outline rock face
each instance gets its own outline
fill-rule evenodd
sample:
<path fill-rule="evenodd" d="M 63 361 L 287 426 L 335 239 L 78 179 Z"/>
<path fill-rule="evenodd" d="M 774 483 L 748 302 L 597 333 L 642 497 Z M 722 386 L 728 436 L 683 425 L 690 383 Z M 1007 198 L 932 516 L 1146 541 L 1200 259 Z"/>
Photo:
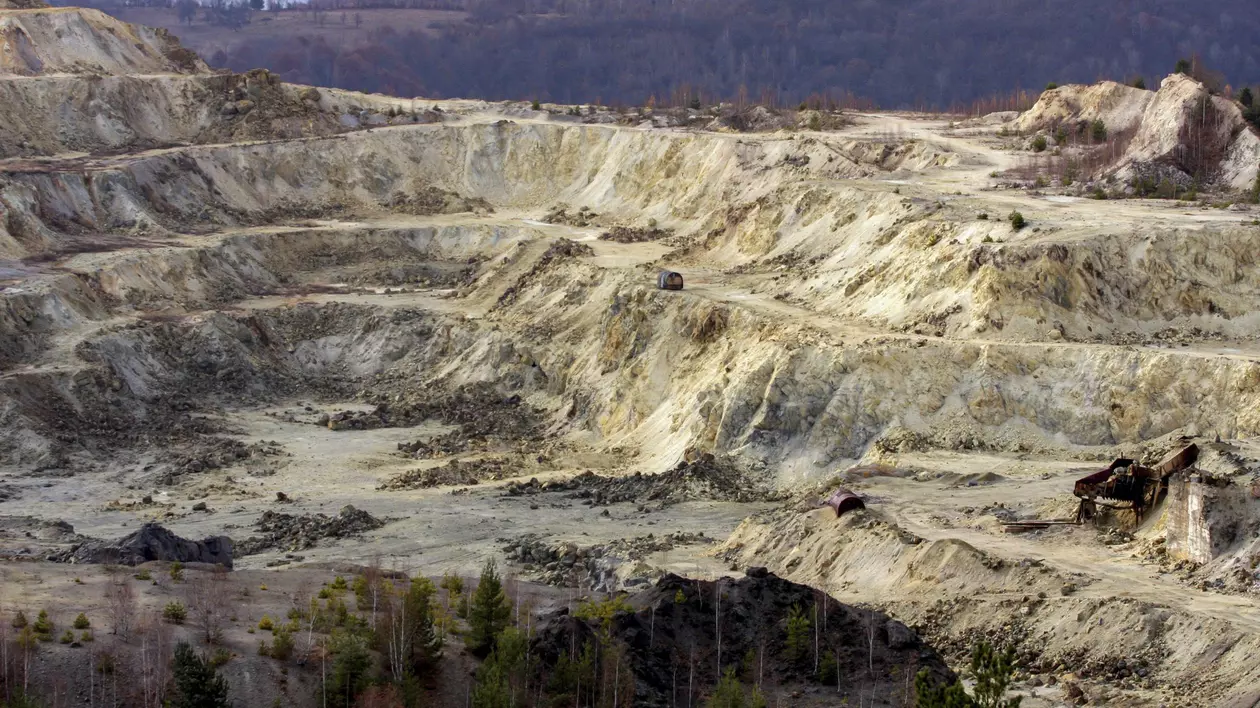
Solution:
<path fill-rule="evenodd" d="M 717 682 L 716 665 L 737 666 L 747 654 L 761 652 L 763 676 L 773 676 L 785 690 L 797 685 L 817 684 L 813 658 L 814 634 L 811 626 L 808 645 L 794 658 L 787 649 L 787 619 L 794 606 L 813 618 L 815 606 L 820 630 L 817 644 L 837 659 L 841 686 L 835 704 L 863 693 L 892 697 L 922 668 L 940 682 L 955 678 L 940 656 L 910 629 L 882 613 L 844 605 L 804 585 L 795 584 L 759 569 L 742 578 L 708 582 L 667 575 L 652 588 L 630 597 L 627 610 L 616 614 L 610 622 L 613 641 L 624 643 L 628 668 L 633 674 L 634 706 L 667 706 L 687 703 L 687 681 L 675 677 L 688 675 L 687 658 L 699 646 L 709 653 L 695 663 L 695 688 L 710 687 Z M 600 620 L 563 609 L 543 618 L 531 648 L 550 665 L 589 641 L 595 646 Z M 719 629 L 722 657 L 711 654 L 719 644 Z"/>
<path fill-rule="evenodd" d="M 1247 124 L 1235 102 L 1210 93 L 1204 85 L 1187 75 L 1175 74 L 1164 79 L 1157 91 L 1146 91 L 1107 81 L 1089 86 L 1065 86 L 1044 92 L 1035 105 L 1012 122 L 1011 127 L 1020 133 L 1043 132 L 1051 135 L 1061 126 L 1072 131 L 1088 127 L 1096 119 L 1104 122 L 1108 136 L 1132 135 L 1122 143 L 1118 162 L 1108 172 L 1123 180 L 1138 178 L 1166 178 L 1188 185 L 1193 179 L 1204 179 L 1232 189 L 1248 189 L 1254 184 L 1260 159 L 1260 136 Z"/>
<path fill-rule="evenodd" d="M 181 538 L 157 523 L 147 523 L 137 531 L 114 541 L 92 541 L 82 544 L 70 553 L 67 561 L 73 563 L 115 563 L 125 565 L 135 565 L 150 561 L 178 561 L 184 563 L 196 563 L 217 564 L 230 568 L 233 564 L 233 548 L 231 539 L 223 536 L 211 537 L 198 541 Z"/>

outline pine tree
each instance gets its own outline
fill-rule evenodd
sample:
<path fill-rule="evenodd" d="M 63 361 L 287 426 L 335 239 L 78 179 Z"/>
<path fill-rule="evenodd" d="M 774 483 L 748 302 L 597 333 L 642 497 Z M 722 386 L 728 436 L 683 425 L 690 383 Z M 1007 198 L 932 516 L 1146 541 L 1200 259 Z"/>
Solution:
<path fill-rule="evenodd" d="M 177 708 L 227 708 L 231 705 L 227 699 L 228 687 L 225 681 L 208 662 L 204 660 L 186 643 L 180 642 L 175 649 L 173 663 L 173 672 L 176 694 L 172 707 Z"/>
<path fill-rule="evenodd" d="M 1022 698 L 1018 697 L 1007 699 L 1005 695 L 1013 676 L 1015 668 L 1015 657 L 1013 649 L 1008 648 L 1000 652 L 987 642 L 982 642 L 974 646 L 969 671 L 975 682 L 974 696 L 969 696 L 959 681 L 946 685 L 937 684 L 926 669 L 919 672 L 915 679 L 916 703 L 917 708 L 1019 708 Z"/>
<path fill-rule="evenodd" d="M 506 673 L 497 661 L 489 660 L 478 670 L 477 681 L 472 693 L 472 708 L 509 708 L 511 704 L 511 696 Z"/>
<path fill-rule="evenodd" d="M 337 696 L 337 702 L 343 705 L 353 705 L 357 695 L 368 686 L 370 680 L 369 671 L 372 665 L 372 659 L 365 642 L 360 636 L 334 629 L 331 648 L 334 655 L 331 684 L 329 688 L 329 696 Z"/>
<path fill-rule="evenodd" d="M 443 637 L 435 627 L 433 611 L 433 599 L 436 595 L 436 588 L 429 579 L 421 577 L 413 580 L 404 601 L 405 605 L 404 615 L 407 619 L 411 635 L 410 644 L 412 652 L 411 663 L 417 675 L 435 664 L 440 657 L 443 644 Z"/>
<path fill-rule="evenodd" d="M 1015 668 L 1015 654 L 1013 649 L 1009 647 L 1000 652 L 987 642 L 981 642 L 973 648 L 970 671 L 975 681 L 974 691 L 975 705 L 981 708 L 1019 708 L 1022 698 L 1004 699 L 1005 694 L 1011 682 Z"/>
<path fill-rule="evenodd" d="M 1254 97 L 1250 87 L 1244 87 L 1239 94 L 1239 102 L 1246 107 L 1251 107 L 1254 102 Z"/>
<path fill-rule="evenodd" d="M 916 708 L 974 708 L 975 704 L 965 691 L 961 683 L 956 680 L 948 685 L 939 684 L 931 678 L 931 674 L 927 669 L 923 669 L 916 676 L 915 682 Z"/>
<path fill-rule="evenodd" d="M 806 658 L 811 644 L 810 635 L 810 621 L 803 609 L 798 605 L 793 605 L 789 612 L 787 623 L 787 631 L 786 650 L 789 661 L 800 663 Z"/>
<path fill-rule="evenodd" d="M 733 668 L 727 668 L 712 696 L 706 704 L 707 708 L 747 708 L 747 703 L 743 688 Z"/>
<path fill-rule="evenodd" d="M 483 568 L 477 588 L 473 596 L 468 612 L 468 620 L 470 627 L 467 641 L 470 651 L 478 656 L 486 656 L 494 647 L 498 635 L 508 626 L 511 610 L 493 559 L 489 559 Z"/>

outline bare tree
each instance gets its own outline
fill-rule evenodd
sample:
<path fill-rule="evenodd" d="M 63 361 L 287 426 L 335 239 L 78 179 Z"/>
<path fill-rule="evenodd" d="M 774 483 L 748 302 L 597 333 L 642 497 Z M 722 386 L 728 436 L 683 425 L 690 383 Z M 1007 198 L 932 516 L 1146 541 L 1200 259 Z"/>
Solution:
<path fill-rule="evenodd" d="M 145 615 L 140 624 L 141 643 L 136 656 L 136 669 L 138 673 L 143 707 L 148 708 L 160 708 L 166 701 L 166 689 L 170 681 L 170 666 L 173 653 L 172 626 L 164 622 L 158 610 L 153 610 Z"/>
<path fill-rule="evenodd" d="M 228 614 L 229 596 L 229 571 L 221 565 L 217 565 L 211 572 L 198 572 L 187 586 L 186 596 L 187 602 L 195 621 L 202 625 L 204 641 L 208 644 L 217 643 L 222 633 L 222 628 Z"/>
<path fill-rule="evenodd" d="M 111 633 L 124 642 L 129 640 L 134 623 L 136 611 L 136 602 L 134 590 L 125 575 L 112 575 L 107 585 L 106 595 L 108 615 L 111 627 Z"/>

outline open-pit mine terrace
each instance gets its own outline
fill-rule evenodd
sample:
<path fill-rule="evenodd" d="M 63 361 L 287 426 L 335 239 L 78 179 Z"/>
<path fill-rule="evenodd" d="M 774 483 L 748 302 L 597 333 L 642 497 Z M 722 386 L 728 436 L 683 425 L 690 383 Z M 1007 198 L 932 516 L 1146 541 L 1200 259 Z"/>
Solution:
<path fill-rule="evenodd" d="M 1016 164 L 993 119 L 958 122 L 910 114 L 851 115 L 838 130 L 747 133 L 683 130 L 608 113 L 574 119 L 559 107 L 385 98 L 288 85 L 263 71 L 215 75 L 162 34 L 123 25 L 91 10 L 0 10 L 0 19 L 27 37 L 0 60 L 0 552 L 20 562 L 0 567 L 18 594 L 39 592 L 16 580 L 80 537 L 117 538 L 154 519 L 186 538 L 225 534 L 237 543 L 236 569 L 282 573 L 372 559 L 414 573 L 470 572 L 510 544 L 646 547 L 632 563 L 530 568 L 547 580 L 630 587 L 666 570 L 705 577 L 757 564 L 850 601 L 878 603 L 947 647 L 987 634 L 1017 642 L 1033 677 L 1075 669 L 1095 700 L 1121 705 L 1250 705 L 1260 697 L 1260 627 L 1248 511 L 1233 543 L 1180 574 L 1150 548 L 1166 531 L 1164 513 L 1115 539 L 1088 526 L 1004 535 L 999 520 L 1072 515 L 1071 481 L 1117 456 L 1154 457 L 1195 435 L 1223 474 L 1250 475 L 1260 420 L 1260 232 L 1255 213 L 1144 200 L 1100 201 L 999 188 L 997 175 Z M 849 518 L 814 508 L 816 496 L 854 464 L 844 483 L 867 496 L 868 511 Z M 73 57 L 48 50 L 68 31 L 85 38 Z M 660 269 L 683 273 L 683 291 L 656 289 Z M 1026 686 L 1054 705 L 1067 694 L 1040 679 Z M 300 528 L 292 518 L 320 514 L 342 521 Z M 671 470 L 670 490 L 649 479 Z M 1012 210 L 1029 226 L 1011 229 Z"/>

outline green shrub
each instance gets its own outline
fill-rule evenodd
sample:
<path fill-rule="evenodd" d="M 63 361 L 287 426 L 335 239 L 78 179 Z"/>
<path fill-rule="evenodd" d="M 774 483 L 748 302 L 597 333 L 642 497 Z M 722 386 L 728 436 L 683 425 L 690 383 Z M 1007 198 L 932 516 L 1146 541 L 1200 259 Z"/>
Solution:
<path fill-rule="evenodd" d="M 986 212 L 980 212 L 977 217 L 979 220 L 986 221 L 988 220 L 989 216 Z"/>
<path fill-rule="evenodd" d="M 23 611 L 19 610 L 12 620 L 10 625 L 16 629 L 25 628 L 28 624 L 28 620 Z"/>
<path fill-rule="evenodd" d="M 258 624 L 258 629 L 265 631 L 270 631 L 274 629 L 274 622 L 268 615 L 264 615 L 260 620 Z"/>
<path fill-rule="evenodd" d="M 36 621 L 31 628 L 38 634 L 50 634 L 54 628 L 54 624 L 49 617 L 46 610 L 41 610 Z"/>
<path fill-rule="evenodd" d="M 75 641 L 75 636 L 72 630 L 67 629 L 63 633 L 59 640 L 61 644 L 70 644 Z"/>
<path fill-rule="evenodd" d="M 1054 90 L 1058 88 L 1058 84 L 1054 82 L 1050 82 L 1045 86 L 1045 91 L 1049 91 Z"/>
<path fill-rule="evenodd" d="M 1145 90 L 1147 88 L 1143 77 L 1139 76 L 1131 84 L 1134 88 L 1141 89 Z"/>
<path fill-rule="evenodd" d="M 1042 152 L 1046 150 L 1047 146 L 1047 141 L 1046 137 L 1042 135 L 1037 135 L 1032 141 L 1031 145 L 1034 152 Z"/>
<path fill-rule="evenodd" d="M 149 569 L 143 568 L 132 577 L 138 580 L 144 581 L 153 580 Z"/>
<path fill-rule="evenodd" d="M 819 662 L 818 675 L 818 680 L 821 684 L 830 686 L 837 683 L 839 676 L 839 666 L 835 652 L 823 652 Z"/>
<path fill-rule="evenodd" d="M 80 641 L 86 643 L 94 641 L 94 635 L 89 631 L 83 631 L 80 636 Z"/>
<path fill-rule="evenodd" d="M 90 622 L 84 613 L 80 613 L 75 619 L 73 623 L 73 628 L 80 630 L 88 629 L 90 626 Z"/>
<path fill-rule="evenodd" d="M 271 656 L 271 649 L 269 644 L 264 640 L 260 642 L 258 649 L 258 656 Z"/>
<path fill-rule="evenodd" d="M 1183 58 L 1177 60 L 1175 66 L 1174 73 L 1188 75 L 1192 69 L 1192 64 L 1190 60 Z"/>
<path fill-rule="evenodd" d="M 1011 225 L 1014 230 L 1018 231 L 1024 228 L 1027 224 L 1026 220 L 1020 212 L 1016 211 L 1012 211 L 1008 218 Z"/>
<path fill-rule="evenodd" d="M 540 101 L 538 99 L 534 99 L 531 104 L 531 109 L 537 111 L 541 109 Z"/>
<path fill-rule="evenodd" d="M 292 634 L 286 630 L 281 630 L 275 634 L 270 656 L 275 659 L 283 661 L 288 659 L 292 654 L 295 644 Z"/>
<path fill-rule="evenodd" d="M 348 587 L 347 582 L 344 577 L 339 575 L 335 577 L 334 581 L 331 586 L 332 589 L 336 591 L 345 591 Z"/>
<path fill-rule="evenodd" d="M 216 669 L 228 663 L 233 657 L 232 653 L 228 650 L 224 648 L 218 648 L 210 657 L 208 662 L 211 667 Z"/>
<path fill-rule="evenodd" d="M 184 578 L 183 565 L 180 561 L 175 561 L 170 566 L 169 571 L 169 575 L 172 581 L 176 583 L 182 582 Z"/>
<path fill-rule="evenodd" d="M 184 605 L 177 601 L 171 601 L 163 608 L 163 619 L 174 624 L 183 624 L 187 617 L 187 611 Z"/>
<path fill-rule="evenodd" d="M 1068 132 L 1064 126 L 1061 125 L 1056 128 L 1054 135 L 1054 139 L 1057 145 L 1061 147 L 1067 144 Z"/>

